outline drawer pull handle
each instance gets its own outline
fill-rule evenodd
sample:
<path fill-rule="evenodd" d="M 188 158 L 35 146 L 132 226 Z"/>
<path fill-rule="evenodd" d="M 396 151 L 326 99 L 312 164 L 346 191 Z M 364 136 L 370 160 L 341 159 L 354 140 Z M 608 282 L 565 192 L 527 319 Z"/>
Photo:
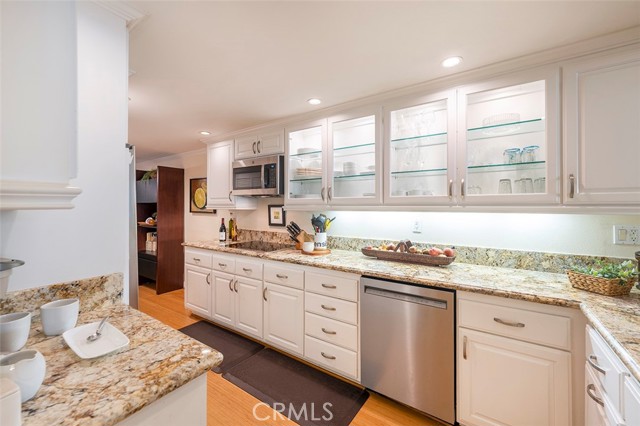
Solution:
<path fill-rule="evenodd" d="M 228 265 L 224 263 L 220 263 L 219 261 L 218 265 L 222 268 L 226 268 L 227 266 Z"/>
<path fill-rule="evenodd" d="M 192 259 L 196 262 L 200 262 L 202 260 L 199 258 L 194 258 Z"/>
<path fill-rule="evenodd" d="M 252 269 L 248 268 L 242 268 L 244 272 L 249 273 L 253 272 L 252 271 Z"/>
<path fill-rule="evenodd" d="M 323 284 L 321 284 L 323 288 L 332 289 L 336 289 L 336 286 L 335 285 L 331 285 L 322 283 Z"/>
<path fill-rule="evenodd" d="M 511 326 L 511 327 L 524 328 L 525 326 L 525 324 L 524 323 L 516 322 L 512 322 L 503 320 L 499 318 L 494 317 L 493 319 L 494 321 L 504 325 Z"/>
<path fill-rule="evenodd" d="M 464 336 L 463 339 L 463 359 L 466 360 L 467 358 L 467 336 Z"/>
<path fill-rule="evenodd" d="M 574 174 L 570 174 L 569 177 L 570 186 L 569 193 L 569 198 L 574 198 L 575 192 L 575 178 Z"/>
<path fill-rule="evenodd" d="M 336 335 L 337 333 L 338 332 L 328 330 L 323 327 L 322 330 L 325 334 L 332 335 Z"/>
<path fill-rule="evenodd" d="M 237 289 L 238 280 L 236 279 L 234 283 L 234 290 L 237 294 L 238 292 L 238 287 Z"/>
<path fill-rule="evenodd" d="M 603 400 L 595 395 L 595 385 L 593 384 L 589 384 L 586 388 L 587 395 L 598 404 L 602 406 L 604 406 L 604 404 Z"/>
<path fill-rule="evenodd" d="M 321 307 L 326 310 L 329 311 L 336 311 L 336 308 L 332 307 L 326 306 L 323 304 L 322 303 Z"/>
<path fill-rule="evenodd" d="M 325 354 L 324 352 L 321 352 L 321 354 L 324 358 L 332 360 L 334 360 L 337 358 L 334 356 Z"/>
<path fill-rule="evenodd" d="M 263 300 L 266 301 L 267 301 L 266 292 L 267 294 L 267 288 L 266 286 L 263 290 Z"/>
<path fill-rule="evenodd" d="M 229 282 L 229 287 L 230 291 L 233 291 L 232 285 L 233 281 L 233 277 Z"/>
<path fill-rule="evenodd" d="M 277 274 L 276 273 L 276 277 L 282 279 L 288 279 L 288 276 L 287 275 Z"/>
<path fill-rule="evenodd" d="M 597 364 L 597 356 L 593 354 L 592 354 L 588 357 L 587 361 L 594 369 L 604 375 L 606 375 L 606 370 Z"/>
<path fill-rule="evenodd" d="M 212 284 L 210 283 L 210 279 L 211 273 L 208 273 L 206 277 L 206 281 L 208 285 Z"/>

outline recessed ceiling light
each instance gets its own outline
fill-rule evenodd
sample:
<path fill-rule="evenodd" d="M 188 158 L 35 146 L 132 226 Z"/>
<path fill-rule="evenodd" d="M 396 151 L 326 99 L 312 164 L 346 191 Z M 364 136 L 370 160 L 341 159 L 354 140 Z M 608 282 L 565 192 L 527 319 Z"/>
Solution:
<path fill-rule="evenodd" d="M 457 65 L 461 63 L 463 58 L 459 56 L 454 56 L 456 57 L 449 57 L 442 61 L 442 66 L 447 68 L 456 66 Z"/>
<path fill-rule="evenodd" d="M 206 136 L 210 135 L 211 133 L 207 131 L 201 131 L 200 134 Z"/>
<path fill-rule="evenodd" d="M 322 101 L 320 99 L 316 98 L 311 98 L 307 100 L 308 103 L 312 105 L 317 105 L 321 103 Z"/>

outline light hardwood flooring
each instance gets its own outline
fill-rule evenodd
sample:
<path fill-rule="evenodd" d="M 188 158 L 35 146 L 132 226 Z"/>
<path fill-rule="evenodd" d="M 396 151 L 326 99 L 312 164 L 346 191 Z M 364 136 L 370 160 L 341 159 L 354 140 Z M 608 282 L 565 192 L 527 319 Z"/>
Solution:
<path fill-rule="evenodd" d="M 207 378 L 208 383 L 207 410 L 208 426 L 219 425 L 249 426 L 264 425 L 294 425 L 297 424 L 263 405 L 257 405 L 260 401 L 224 379 L 216 373 L 209 372 Z M 350 425 L 357 426 L 394 426 L 442 426 L 442 424 L 427 417 L 409 408 L 371 392 L 370 396 Z M 153 287 L 146 285 L 141 285 L 139 289 L 139 310 L 159 320 L 172 328 L 178 329 L 200 321 L 198 317 L 192 315 L 190 311 L 184 308 L 184 290 L 179 290 L 157 296 Z"/>

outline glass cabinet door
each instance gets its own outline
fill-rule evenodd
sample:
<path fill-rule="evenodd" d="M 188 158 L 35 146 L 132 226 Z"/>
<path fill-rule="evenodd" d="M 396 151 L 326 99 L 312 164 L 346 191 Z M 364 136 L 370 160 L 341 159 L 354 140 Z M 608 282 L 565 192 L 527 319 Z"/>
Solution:
<path fill-rule="evenodd" d="M 326 202 L 326 188 L 323 171 L 325 167 L 324 151 L 326 144 L 326 120 L 319 121 L 292 128 L 287 130 L 287 145 L 286 149 L 288 162 L 286 177 L 287 181 L 286 196 L 287 204 L 321 204 Z"/>
<path fill-rule="evenodd" d="M 387 182 L 385 192 L 385 202 L 407 204 L 450 202 L 450 183 L 454 173 L 454 150 L 455 136 L 450 140 L 449 129 L 455 129 L 455 109 L 453 92 L 419 99 L 415 99 L 388 106 L 386 138 L 389 142 L 387 148 L 385 161 Z"/>
<path fill-rule="evenodd" d="M 461 200 L 469 202 L 507 200 L 511 203 L 538 202 L 543 199 L 553 200 L 557 174 L 555 170 L 556 158 L 555 143 L 556 115 L 554 85 L 552 80 L 541 79 L 520 84 L 497 87 L 472 88 L 462 92 L 459 103 L 464 118 L 460 122 L 466 126 L 460 132 L 459 151 L 465 167 L 460 169 L 460 190 Z"/>
<path fill-rule="evenodd" d="M 328 203 L 333 204 L 352 202 L 357 199 L 359 203 L 371 204 L 381 202 L 379 178 L 378 144 L 379 136 L 378 128 L 379 124 L 379 114 L 374 112 L 374 114 L 352 118 L 354 114 L 346 115 L 330 119 L 329 126 L 330 163 L 327 172 L 330 183 L 328 189 Z"/>

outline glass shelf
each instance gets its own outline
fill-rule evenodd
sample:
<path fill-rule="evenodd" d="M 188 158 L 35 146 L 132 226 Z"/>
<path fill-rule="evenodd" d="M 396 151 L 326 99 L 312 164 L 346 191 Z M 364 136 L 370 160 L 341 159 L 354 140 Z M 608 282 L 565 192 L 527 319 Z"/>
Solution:
<path fill-rule="evenodd" d="M 376 176 L 374 172 L 365 172 L 367 173 L 362 173 L 351 175 L 344 175 L 338 176 L 334 175 L 333 178 L 337 180 L 348 179 L 363 178 L 370 179 Z"/>
<path fill-rule="evenodd" d="M 531 133 L 541 132 L 545 130 L 545 126 L 544 119 L 541 118 L 535 119 L 509 123 L 473 128 L 467 129 L 467 141 L 493 138 Z"/>
<path fill-rule="evenodd" d="M 313 151 L 309 152 L 294 154 L 289 154 L 289 157 L 301 157 L 314 156 L 319 154 L 323 154 L 321 150 L 316 150 L 318 151 Z"/>
<path fill-rule="evenodd" d="M 391 139 L 390 143 L 398 143 L 408 141 L 412 141 L 421 139 L 436 138 L 440 138 L 443 136 L 447 136 L 447 132 L 442 132 L 444 133 L 438 133 L 422 135 L 403 138 L 393 139 Z M 446 138 L 445 140 L 444 144 L 445 142 L 446 144 Z"/>
<path fill-rule="evenodd" d="M 497 170 L 501 171 L 520 170 L 525 170 L 538 169 L 545 164 L 545 161 L 537 161 L 533 162 L 520 163 L 506 164 L 492 164 L 486 165 L 468 166 L 467 169 L 471 172 L 479 172 Z"/>
<path fill-rule="evenodd" d="M 439 168 L 435 169 L 415 170 L 399 171 L 391 172 L 391 176 L 398 178 L 399 177 L 415 177 L 416 175 L 425 174 L 437 175 L 446 174 L 448 168 Z"/>
<path fill-rule="evenodd" d="M 301 177 L 288 180 L 291 182 L 310 182 L 321 181 L 323 177 L 319 176 L 318 177 L 312 176 L 314 177 Z"/>
<path fill-rule="evenodd" d="M 365 143 L 367 144 L 362 144 L 349 146 L 341 147 L 334 148 L 334 151 L 342 151 L 346 150 L 359 148 L 366 147 L 372 147 L 376 144 L 372 143 Z"/>

